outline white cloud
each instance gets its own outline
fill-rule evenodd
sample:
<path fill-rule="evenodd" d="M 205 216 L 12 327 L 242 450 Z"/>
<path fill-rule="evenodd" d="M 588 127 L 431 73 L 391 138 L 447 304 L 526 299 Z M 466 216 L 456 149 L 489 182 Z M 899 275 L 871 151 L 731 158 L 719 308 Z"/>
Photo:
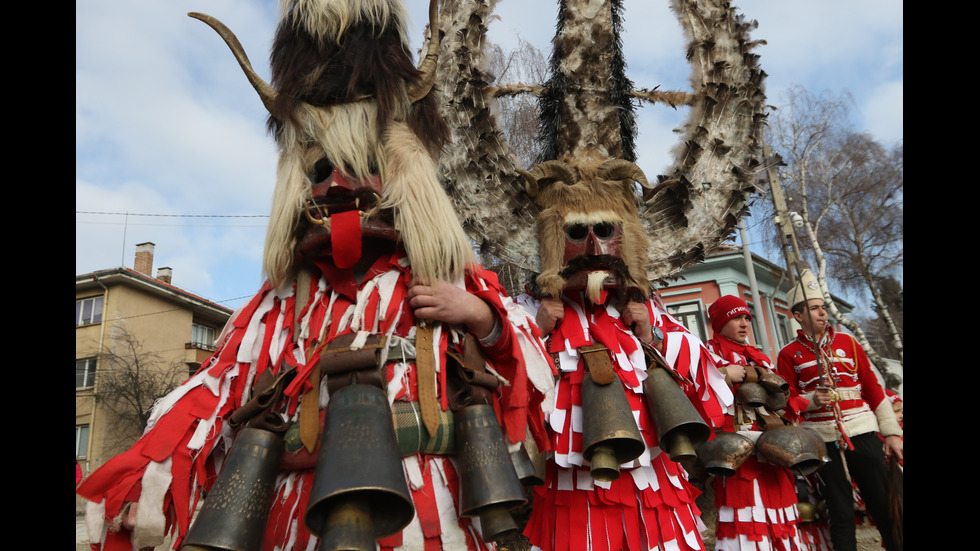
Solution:
<path fill-rule="evenodd" d="M 873 89 L 864 103 L 859 107 L 862 115 L 863 126 L 860 131 L 868 132 L 884 145 L 890 146 L 904 139 L 903 126 L 903 81 L 882 83 Z"/>
<path fill-rule="evenodd" d="M 275 25 L 276 3 L 265 0 L 172 0 L 168 2 L 134 2 L 127 0 L 88 0 L 76 4 L 76 211 L 94 211 L 169 214 L 267 215 L 274 181 L 276 150 L 265 129 L 265 112 L 227 47 L 212 29 L 185 14 L 200 10 L 221 19 L 238 36 L 258 73 L 268 80 L 268 51 Z M 760 26 L 751 35 L 769 43 L 757 49 L 767 78 L 767 95 L 774 104 L 785 87 L 795 83 L 812 90 L 850 91 L 856 99 L 855 125 L 884 141 L 902 138 L 902 3 L 897 0 L 822 0 L 818 3 L 787 0 L 740 0 L 734 7 Z M 131 263 L 136 242 L 156 242 L 156 257 L 174 269 L 174 284 L 216 300 L 251 294 L 258 288 L 265 219 L 170 219 L 149 221 L 145 218 L 78 214 L 76 218 L 76 274 Z M 666 1 L 624 0 L 625 24 L 623 39 L 629 76 L 639 88 L 685 89 L 689 73 L 681 29 Z M 548 54 L 555 30 L 557 3 L 498 1 L 489 39 L 506 46 L 521 36 Z M 666 170 L 678 135 L 671 132 L 686 114 L 663 106 L 646 106 L 639 110 L 638 163 L 652 177 Z M 427 1 L 408 0 L 413 46 L 421 46 L 422 29 L 428 22 Z"/>

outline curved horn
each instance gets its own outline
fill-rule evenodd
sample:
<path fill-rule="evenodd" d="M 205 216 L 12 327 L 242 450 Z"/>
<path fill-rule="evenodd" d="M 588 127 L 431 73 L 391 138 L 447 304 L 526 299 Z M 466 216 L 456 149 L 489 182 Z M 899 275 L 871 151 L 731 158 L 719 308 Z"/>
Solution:
<path fill-rule="evenodd" d="M 408 92 L 411 102 L 413 103 L 425 97 L 431 90 L 435 81 L 436 65 L 440 40 L 438 24 L 438 0 L 430 0 L 429 13 L 430 40 L 427 52 L 420 65 L 419 69 L 422 74 L 418 82 L 411 86 Z"/>
<path fill-rule="evenodd" d="M 610 159 L 602 164 L 598 169 L 598 173 L 603 179 L 616 180 L 630 179 L 637 182 L 646 189 L 653 189 L 654 186 L 650 185 L 641 169 L 634 163 L 621 159 Z"/>
<path fill-rule="evenodd" d="M 270 113 L 278 93 L 271 85 L 267 83 L 254 71 L 240 42 L 231 30 L 217 19 L 206 14 L 194 12 L 189 12 L 187 16 L 200 20 L 208 25 L 217 32 L 229 47 L 239 63 L 249 81 L 258 94 L 263 104 Z"/>
<path fill-rule="evenodd" d="M 534 197 L 539 193 L 539 180 L 560 180 L 570 184 L 574 182 L 576 178 L 575 173 L 569 165 L 561 161 L 555 160 L 549 160 L 534 166 L 530 171 L 516 170 L 526 179 L 526 184 L 525 188 L 529 196 Z"/>

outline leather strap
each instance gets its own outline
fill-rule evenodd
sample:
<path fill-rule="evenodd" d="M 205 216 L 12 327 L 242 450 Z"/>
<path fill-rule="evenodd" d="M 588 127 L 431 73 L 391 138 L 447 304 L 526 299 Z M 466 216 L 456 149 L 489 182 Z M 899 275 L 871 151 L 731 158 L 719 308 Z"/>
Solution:
<path fill-rule="evenodd" d="M 492 404 L 492 394 L 500 383 L 496 376 L 486 371 L 486 360 L 482 353 L 482 349 L 477 338 L 470 333 L 466 333 L 463 342 L 463 354 L 447 349 L 445 366 L 446 372 L 446 389 L 450 410 L 459 411 L 471 405 L 482 404 Z"/>
<path fill-rule="evenodd" d="M 319 408 L 320 367 L 319 361 L 310 374 L 311 388 L 302 397 L 299 414 L 299 425 L 300 439 L 308 451 L 312 454 L 320 434 Z M 310 272 L 306 269 L 300 269 L 297 278 L 295 303 L 294 338 L 299 334 L 301 313 L 307 302 L 312 279 Z M 308 346 L 307 360 L 308 362 L 317 349 L 317 339 L 313 338 Z"/>
<path fill-rule="evenodd" d="M 601 344 L 595 344 L 577 348 L 582 353 L 586 368 L 591 375 L 593 382 L 602 385 L 609 384 L 617 378 L 609 356 L 608 349 Z"/>
<path fill-rule="evenodd" d="M 768 408 L 755 408 L 756 419 L 756 423 L 763 431 L 771 428 L 780 427 L 793 424 L 773 411 L 769 411 Z"/>
<path fill-rule="evenodd" d="M 416 365 L 418 394 L 422 420 L 425 427 L 430 437 L 435 437 L 438 431 L 440 407 L 436 395 L 435 350 L 433 339 L 433 325 L 420 322 L 417 327 L 416 338 Z"/>

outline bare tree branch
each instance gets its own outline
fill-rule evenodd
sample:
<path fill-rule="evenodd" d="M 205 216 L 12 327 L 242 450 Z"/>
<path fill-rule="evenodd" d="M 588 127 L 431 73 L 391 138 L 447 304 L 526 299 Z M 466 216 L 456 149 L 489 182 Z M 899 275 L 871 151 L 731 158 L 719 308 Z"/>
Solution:
<path fill-rule="evenodd" d="M 133 333 L 116 325 L 113 337 L 101 350 L 97 362 L 96 382 L 94 396 L 96 401 L 113 419 L 102 426 L 111 427 L 104 436 L 107 449 L 123 449 L 133 444 L 140 436 L 148 423 L 153 405 L 156 400 L 173 390 L 187 378 L 187 368 L 177 360 L 167 363 L 159 354 L 145 350 L 143 343 Z"/>
<path fill-rule="evenodd" d="M 880 317 L 889 330 L 890 349 L 897 352 L 899 360 L 903 359 L 901 337 L 878 285 L 882 278 L 901 268 L 903 256 L 902 192 L 903 178 L 903 146 L 889 152 L 867 135 L 851 133 L 846 122 L 851 100 L 846 93 L 839 96 L 824 94 L 816 96 L 797 86 L 787 93 L 786 104 L 770 122 L 769 142 L 786 164 L 780 168 L 780 178 L 790 209 L 802 217 L 806 239 L 801 241 L 802 252 L 816 264 L 816 276 L 822 285 L 829 312 L 854 334 L 891 385 L 884 363 L 868 340 L 861 325 L 843 315 L 830 296 L 827 281 L 830 274 L 844 286 L 865 290 L 873 299 Z"/>

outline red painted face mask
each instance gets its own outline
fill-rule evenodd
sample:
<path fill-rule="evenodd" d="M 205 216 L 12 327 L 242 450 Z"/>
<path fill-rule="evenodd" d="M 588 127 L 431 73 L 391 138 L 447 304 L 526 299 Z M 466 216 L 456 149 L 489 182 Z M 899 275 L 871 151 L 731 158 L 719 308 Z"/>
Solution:
<path fill-rule="evenodd" d="M 566 244 L 563 262 L 567 265 L 572 259 L 582 256 L 606 256 L 621 257 L 622 228 L 620 224 L 605 222 L 601 222 L 594 224 L 577 223 L 564 226 Z"/>
<path fill-rule="evenodd" d="M 297 253 L 310 259 L 325 256 L 332 256 L 338 267 L 350 267 L 360 258 L 362 237 L 379 237 L 395 241 L 397 237 L 388 213 L 378 211 L 382 184 L 378 176 L 357 180 L 347 178 L 335 167 L 328 177 L 313 187 L 311 200 L 305 205 L 305 215 L 308 223 L 297 247 Z"/>

